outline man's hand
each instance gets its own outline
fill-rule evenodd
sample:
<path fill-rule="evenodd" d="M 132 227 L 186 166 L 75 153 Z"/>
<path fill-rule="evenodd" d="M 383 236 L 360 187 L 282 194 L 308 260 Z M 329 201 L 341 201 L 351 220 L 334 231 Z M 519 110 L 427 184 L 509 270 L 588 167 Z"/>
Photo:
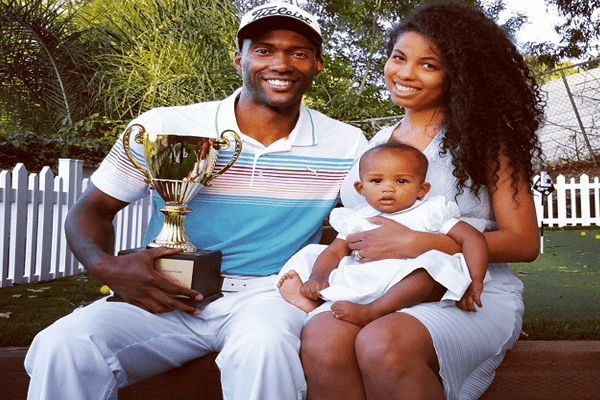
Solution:
<path fill-rule="evenodd" d="M 481 294 L 483 290 L 483 282 L 472 282 L 465 292 L 463 296 L 456 304 L 461 310 L 476 312 L 475 304 L 481 308 L 483 306 L 481 300 Z"/>
<path fill-rule="evenodd" d="M 310 299 L 318 299 L 320 296 L 320 291 L 325 288 L 329 286 L 328 280 L 312 278 L 303 283 L 301 290 L 301 294 L 306 297 Z"/>
<path fill-rule="evenodd" d="M 175 296 L 184 296 L 191 301 L 197 301 L 202 300 L 203 296 L 195 290 L 185 288 L 170 281 L 154 269 L 156 259 L 164 256 L 178 253 L 181 249 L 171 249 L 162 247 L 145 250 L 125 255 L 102 258 L 92 269 L 94 278 L 103 282 L 126 301 L 152 313 L 159 313 L 176 310 L 195 315 L 199 314 L 200 310 L 188 304 L 182 299 Z"/>

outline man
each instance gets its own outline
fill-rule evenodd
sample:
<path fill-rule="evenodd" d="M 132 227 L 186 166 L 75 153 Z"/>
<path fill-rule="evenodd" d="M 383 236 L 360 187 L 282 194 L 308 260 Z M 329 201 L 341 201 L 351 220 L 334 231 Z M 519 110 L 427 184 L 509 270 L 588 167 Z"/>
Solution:
<path fill-rule="evenodd" d="M 201 299 L 203 295 L 170 282 L 152 269 L 155 259 L 178 250 L 155 248 L 123 256 L 113 256 L 114 233 L 111 222 L 116 213 L 129 203 L 146 195 L 148 188 L 141 173 L 126 159 L 120 139 L 92 178 L 92 184 L 70 212 L 65 227 L 70 247 L 92 276 L 109 285 L 125 302 L 100 300 L 56 322 L 36 337 L 24 362 L 31 377 L 29 399 L 114 399 L 118 389 L 216 350 L 225 399 L 303 399 L 306 387 L 299 357 L 300 334 L 306 314 L 285 302 L 277 293 L 275 275 L 290 256 L 305 245 L 319 241 L 321 222 L 336 202 L 341 182 L 352 164 L 367 144 L 361 131 L 302 106 L 301 99 L 322 67 L 320 27 L 315 17 L 290 4 L 262 5 L 246 14 L 241 20 L 234 64 L 242 73 L 244 85 L 224 101 L 150 110 L 131 122 L 167 132 L 173 124 L 218 133 L 231 128 L 241 136 L 244 150 L 236 164 L 190 202 L 186 226 L 191 239 L 199 249 L 223 251 L 222 273 L 243 287 L 197 309 L 175 296 Z M 148 230 L 148 238 L 154 238 L 162 224 L 162 215 L 154 214 Z M 220 152 L 216 170 L 230 157 L 226 152 Z M 136 144 L 133 153 L 144 154 Z"/>

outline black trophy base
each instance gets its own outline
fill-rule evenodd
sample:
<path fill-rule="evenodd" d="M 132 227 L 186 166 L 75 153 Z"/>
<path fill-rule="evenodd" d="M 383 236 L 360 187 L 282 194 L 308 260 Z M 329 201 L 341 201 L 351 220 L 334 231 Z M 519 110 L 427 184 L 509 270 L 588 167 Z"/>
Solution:
<path fill-rule="evenodd" d="M 156 270 L 160 272 L 167 278 L 173 282 L 185 287 L 195 290 L 202 294 L 205 298 L 200 302 L 194 304 L 200 304 L 214 300 L 222 296 L 221 292 L 222 278 L 220 273 L 222 257 L 222 251 L 197 250 L 199 251 L 192 253 L 179 253 L 159 258 L 155 265 Z M 130 254 L 144 249 L 145 248 L 136 248 L 134 249 L 123 250 L 118 253 L 120 255 Z"/>

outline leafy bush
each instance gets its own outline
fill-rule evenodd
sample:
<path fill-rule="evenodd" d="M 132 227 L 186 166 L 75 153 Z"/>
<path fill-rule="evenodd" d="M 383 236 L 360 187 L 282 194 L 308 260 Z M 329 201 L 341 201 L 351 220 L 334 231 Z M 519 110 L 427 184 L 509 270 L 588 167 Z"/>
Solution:
<path fill-rule="evenodd" d="M 125 127 L 125 123 L 121 121 L 113 121 L 104 116 L 94 114 L 69 126 L 65 125 L 54 134 L 45 136 L 29 131 L 20 131 L 0 132 L 0 168 L 9 169 L 18 163 L 23 163 L 29 172 L 36 172 L 45 166 L 55 169 L 59 158 L 70 158 L 83 160 L 85 166 L 94 167 L 102 160 Z"/>

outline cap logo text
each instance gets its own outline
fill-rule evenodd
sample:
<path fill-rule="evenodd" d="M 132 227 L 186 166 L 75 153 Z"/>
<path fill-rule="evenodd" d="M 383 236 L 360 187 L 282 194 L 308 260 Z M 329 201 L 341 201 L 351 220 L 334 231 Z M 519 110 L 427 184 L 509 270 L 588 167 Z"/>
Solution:
<path fill-rule="evenodd" d="M 266 17 L 273 16 L 278 16 L 291 17 L 302 21 L 308 24 L 312 24 L 312 20 L 295 11 L 292 11 L 285 7 L 278 7 L 273 6 L 267 7 L 257 10 L 253 13 L 253 21 Z"/>

